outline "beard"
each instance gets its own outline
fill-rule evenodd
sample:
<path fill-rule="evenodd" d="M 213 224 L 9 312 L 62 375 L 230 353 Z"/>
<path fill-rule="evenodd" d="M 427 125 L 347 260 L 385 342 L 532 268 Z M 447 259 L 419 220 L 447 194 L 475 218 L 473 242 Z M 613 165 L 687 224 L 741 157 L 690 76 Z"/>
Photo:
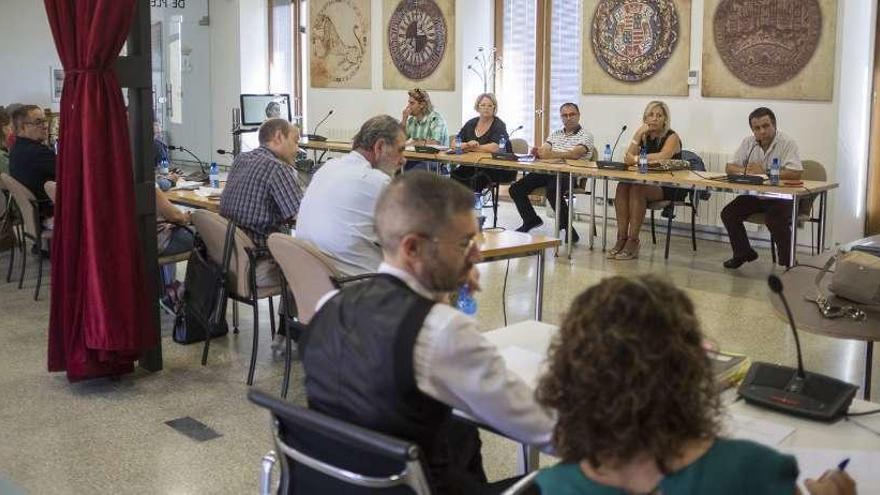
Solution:
<path fill-rule="evenodd" d="M 474 264 L 465 259 L 459 260 L 455 263 L 445 263 L 437 257 L 433 257 L 425 263 L 425 276 L 420 278 L 428 283 L 426 288 L 434 292 L 451 292 L 457 290 L 466 279 Z"/>

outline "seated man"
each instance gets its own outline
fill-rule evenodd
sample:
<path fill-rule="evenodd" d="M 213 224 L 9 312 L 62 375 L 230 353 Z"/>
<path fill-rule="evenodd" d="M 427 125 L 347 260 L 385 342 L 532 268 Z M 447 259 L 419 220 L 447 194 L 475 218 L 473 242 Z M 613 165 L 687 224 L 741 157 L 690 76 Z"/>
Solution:
<path fill-rule="evenodd" d="M 579 122 L 580 115 L 578 106 L 574 103 L 564 103 L 560 108 L 560 112 L 563 128 L 552 133 L 540 148 L 533 149 L 532 153 L 539 159 L 592 159 L 595 151 L 593 135 L 582 128 Z M 527 232 L 544 223 L 536 213 L 528 197 L 531 192 L 540 187 L 545 187 L 545 199 L 555 208 L 556 192 L 556 174 L 533 173 L 528 174 L 523 178 L 510 185 L 509 192 L 523 221 L 523 225 L 516 229 L 519 232 Z M 568 206 L 564 196 L 560 202 L 561 217 L 560 228 L 566 231 L 568 219 Z M 568 189 L 568 177 L 564 175 L 561 179 L 561 193 L 566 196 Z M 572 242 L 578 242 L 579 237 L 576 231 L 572 228 Z"/>
<path fill-rule="evenodd" d="M 780 180 L 797 180 L 801 178 L 803 167 L 799 157 L 797 144 L 788 135 L 777 131 L 775 114 L 769 108 L 761 107 L 754 110 L 749 116 L 749 122 L 753 135 L 746 137 L 737 150 L 732 163 L 726 164 L 726 173 L 731 174 L 743 174 L 766 175 L 774 158 L 778 158 L 781 167 Z M 790 266 L 791 200 L 762 198 L 755 196 L 743 195 L 736 198 L 722 209 L 721 217 L 729 236 L 734 256 L 723 263 L 725 268 L 736 269 L 746 262 L 751 262 L 758 258 L 758 254 L 751 248 L 743 223 L 751 214 L 765 212 L 766 225 L 777 246 L 779 265 Z"/>
<path fill-rule="evenodd" d="M 387 115 L 380 115 L 366 121 L 354 138 L 351 153 L 329 161 L 322 166 L 311 180 L 304 196 L 297 221 L 296 237 L 314 243 L 318 248 L 329 256 L 338 270 L 347 276 L 375 272 L 383 259 L 374 224 L 374 210 L 380 194 L 405 162 L 403 155 L 405 137 L 403 129 L 398 121 Z"/>
<path fill-rule="evenodd" d="M 48 123 L 42 109 L 35 105 L 23 105 L 15 110 L 12 115 L 13 126 L 16 137 L 14 145 L 10 151 L 9 158 L 9 172 L 11 176 L 30 190 L 38 201 L 42 220 L 52 216 L 52 202 L 43 189 L 45 182 L 55 180 L 55 152 L 45 143 L 48 138 Z"/>
<path fill-rule="evenodd" d="M 506 367 L 496 348 L 479 333 L 475 320 L 447 304 L 448 295 L 466 280 L 480 256 L 472 207 L 473 195 L 466 187 L 428 172 L 414 171 L 396 177 L 380 196 L 376 209 L 376 225 L 385 258 L 377 276 L 325 295 L 303 338 L 302 354 L 309 407 L 328 415 L 419 444 L 434 493 L 483 493 L 501 488 L 488 486 L 482 466 L 478 429 L 451 418 L 453 407 L 519 441 L 545 448 L 550 443 L 554 422 L 545 410 L 536 405 L 531 389 Z M 316 485 L 310 493 L 322 493 Z"/>
<path fill-rule="evenodd" d="M 266 238 L 272 233 L 284 232 L 296 218 L 303 192 L 293 165 L 298 148 L 299 130 L 284 119 L 269 119 L 262 124 L 258 132 L 259 148 L 239 154 L 234 161 L 220 200 L 220 214 L 232 221 L 246 232 L 257 247 L 266 248 Z"/>

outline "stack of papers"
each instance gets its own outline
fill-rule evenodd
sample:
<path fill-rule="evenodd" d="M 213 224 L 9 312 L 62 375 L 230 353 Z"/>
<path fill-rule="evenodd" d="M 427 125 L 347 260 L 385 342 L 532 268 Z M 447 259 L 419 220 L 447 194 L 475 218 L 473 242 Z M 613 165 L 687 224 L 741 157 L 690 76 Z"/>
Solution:
<path fill-rule="evenodd" d="M 223 189 L 219 188 L 203 187 L 199 187 L 195 192 L 198 196 L 210 198 L 213 197 L 219 197 L 222 193 Z"/>

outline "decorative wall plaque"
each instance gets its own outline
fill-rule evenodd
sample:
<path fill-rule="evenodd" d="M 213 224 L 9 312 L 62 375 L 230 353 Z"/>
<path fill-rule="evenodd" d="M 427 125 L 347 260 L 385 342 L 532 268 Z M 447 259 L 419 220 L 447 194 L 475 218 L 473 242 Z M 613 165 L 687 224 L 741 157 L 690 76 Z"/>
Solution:
<path fill-rule="evenodd" d="M 310 9 L 310 32 L 311 52 L 310 61 L 311 83 L 312 87 L 329 88 L 371 88 L 370 37 L 370 0 L 316 0 Z"/>
<path fill-rule="evenodd" d="M 834 44 L 836 36 L 837 0 L 706 0 L 704 7 L 703 71 L 702 92 L 704 96 L 825 100 L 830 100 L 833 92 Z"/>
<path fill-rule="evenodd" d="M 592 20 L 591 33 L 592 45 L 600 65 L 607 73 L 616 79 L 629 82 L 640 81 L 650 77 L 660 70 L 670 57 L 678 41 L 679 20 L 677 10 L 672 0 L 643 1 L 639 0 L 600 0 Z"/>
<path fill-rule="evenodd" d="M 687 79 L 690 61 L 690 24 L 691 0 L 584 0 L 582 12 L 582 93 L 589 94 L 688 95 Z"/>
<path fill-rule="evenodd" d="M 417 85 L 426 89 L 454 89 L 454 66 L 451 62 L 454 58 L 452 5 L 450 0 L 400 0 L 386 2 L 386 40 L 385 87 L 411 88 Z M 440 84 L 437 79 L 449 80 Z"/>

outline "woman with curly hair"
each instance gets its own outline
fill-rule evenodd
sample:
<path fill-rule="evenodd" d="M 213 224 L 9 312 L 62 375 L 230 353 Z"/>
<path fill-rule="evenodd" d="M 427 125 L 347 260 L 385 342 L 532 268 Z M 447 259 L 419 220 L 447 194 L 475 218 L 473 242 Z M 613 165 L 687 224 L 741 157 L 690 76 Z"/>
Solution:
<path fill-rule="evenodd" d="M 795 458 L 754 442 L 719 437 L 719 401 L 709 361 L 702 345 L 703 337 L 693 304 L 683 292 L 659 277 L 647 275 L 633 278 L 611 277 L 582 293 L 574 301 L 550 349 L 548 373 L 541 379 L 536 395 L 540 404 L 559 412 L 554 434 L 554 445 L 563 462 L 540 473 L 535 481 L 543 494 L 757 494 L 797 494 L 798 467 Z M 855 494 L 854 483 L 841 471 L 836 470 L 817 481 L 807 481 L 810 493 Z"/>

